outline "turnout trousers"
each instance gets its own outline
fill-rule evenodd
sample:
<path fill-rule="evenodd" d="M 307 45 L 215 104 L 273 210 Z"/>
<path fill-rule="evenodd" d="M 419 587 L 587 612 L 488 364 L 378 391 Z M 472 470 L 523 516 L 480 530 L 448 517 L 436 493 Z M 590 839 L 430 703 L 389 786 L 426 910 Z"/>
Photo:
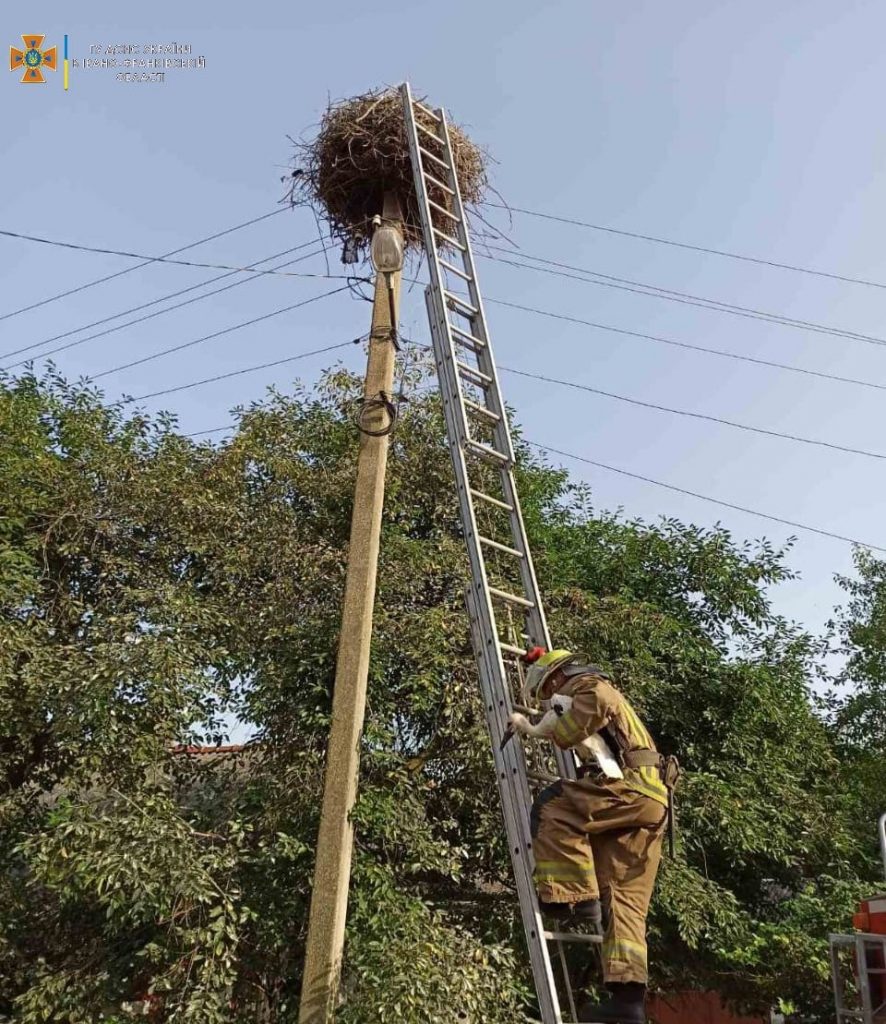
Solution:
<path fill-rule="evenodd" d="M 605 981 L 647 983 L 646 917 L 661 856 L 662 839 L 667 825 L 667 809 L 655 800 L 630 788 L 624 781 L 585 777 L 577 780 L 560 779 L 542 791 L 534 801 L 531 817 L 536 886 L 540 900 L 557 903 L 571 903 L 600 898 L 606 927 L 602 950 Z"/>

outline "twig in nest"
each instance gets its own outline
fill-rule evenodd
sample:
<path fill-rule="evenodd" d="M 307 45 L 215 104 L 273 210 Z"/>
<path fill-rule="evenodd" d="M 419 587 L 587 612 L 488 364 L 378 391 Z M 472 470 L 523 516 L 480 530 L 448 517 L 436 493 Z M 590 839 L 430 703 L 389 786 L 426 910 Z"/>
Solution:
<path fill-rule="evenodd" d="M 399 196 L 404 215 L 404 235 L 407 249 L 420 250 L 422 243 L 421 223 L 400 96 L 398 90 L 385 89 L 329 105 L 313 140 L 296 142 L 295 165 L 304 172 L 292 181 L 291 202 L 308 206 L 327 222 L 331 236 L 342 242 L 348 241 L 358 252 L 365 253 L 372 236 L 371 218 L 382 211 L 384 193 L 393 192 Z M 457 125 L 448 125 L 461 195 L 465 205 L 473 209 L 481 200 L 487 187 L 487 156 Z M 452 197 L 447 190 L 429 182 L 429 199 L 444 209 L 452 211 Z M 446 233 L 452 232 L 449 218 L 433 209 L 434 226 Z M 422 144 L 442 159 L 444 146 L 423 133 Z M 415 115 L 419 123 L 434 133 L 438 123 L 418 108 Z"/>

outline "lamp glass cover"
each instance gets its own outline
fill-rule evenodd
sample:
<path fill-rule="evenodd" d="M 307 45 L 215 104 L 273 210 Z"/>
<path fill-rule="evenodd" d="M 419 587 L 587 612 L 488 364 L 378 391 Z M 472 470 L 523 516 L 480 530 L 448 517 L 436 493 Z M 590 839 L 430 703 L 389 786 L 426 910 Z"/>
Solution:
<path fill-rule="evenodd" d="M 372 237 L 371 246 L 371 257 L 373 265 L 377 271 L 387 273 L 402 270 L 404 256 L 403 249 L 403 241 L 401 233 L 394 226 L 382 224 L 376 227 Z"/>

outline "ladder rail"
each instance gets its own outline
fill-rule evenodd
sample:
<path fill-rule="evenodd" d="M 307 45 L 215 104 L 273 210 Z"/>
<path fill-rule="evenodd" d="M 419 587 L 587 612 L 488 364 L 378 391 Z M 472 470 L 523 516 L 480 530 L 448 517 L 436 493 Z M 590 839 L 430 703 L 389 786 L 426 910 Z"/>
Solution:
<path fill-rule="evenodd" d="M 537 905 L 531 880 L 531 828 L 526 796 L 529 788 L 525 784 L 525 756 L 520 745 L 510 743 L 504 751 L 500 751 L 500 741 L 513 708 L 508 693 L 495 691 L 493 679 L 505 677 L 501 646 L 489 620 L 490 604 L 482 553 L 479 543 L 468 545 L 472 582 L 467 594 L 467 600 L 473 645 L 480 670 L 485 709 L 491 737 L 500 793 L 510 812 L 505 814 L 506 826 L 513 829 L 519 821 L 520 829 L 508 837 L 519 892 L 525 891 L 530 898 L 520 900 L 528 935 L 540 935 L 540 922 L 526 917 L 527 909 L 537 915 Z M 467 474 L 463 450 L 453 445 L 451 449 L 455 470 L 459 503 L 466 535 L 478 536 L 471 494 L 466 482 Z M 450 410 L 455 398 L 439 346 L 435 345 L 434 352 L 442 389 L 447 390 L 444 394 L 444 413 Z M 432 322 L 432 335 L 436 338 L 440 326 Z M 429 314 L 433 308 L 432 298 L 426 293 Z M 528 888 L 520 885 L 520 878 L 528 877 Z"/>
<path fill-rule="evenodd" d="M 432 111 L 414 101 L 408 82 L 400 89 L 430 279 L 425 297 L 471 577 L 466 599 L 502 810 L 540 1011 L 544 1024 L 562 1024 L 563 1019 L 555 977 L 552 944 L 563 967 L 569 1007 L 575 1018 L 575 998 L 562 947 L 568 935 L 544 932 L 534 884 L 530 812 L 532 801 L 526 753 L 518 739 L 500 748 L 515 701 L 513 657 L 519 650 L 521 628 L 503 635 L 513 615 L 522 617 L 529 642 L 550 648 L 550 638 L 521 511 L 514 472 L 514 452 L 481 297 L 466 216 L 459 187 L 446 114 L 442 108 Z M 499 533 L 479 529 L 474 504 L 475 496 L 506 524 L 511 537 L 508 543 L 492 539 Z M 500 499 L 473 485 L 471 457 L 491 464 L 500 486 Z M 491 584 L 485 550 L 508 558 L 507 588 Z M 421 130 L 441 143 L 442 155 L 429 152 L 420 139 L 416 110 L 433 119 L 435 131 Z M 560 777 L 576 778 L 576 760 L 572 751 L 555 752 Z M 450 210 L 429 198 L 429 187 L 443 190 L 449 198 Z M 479 413 L 485 432 L 476 437 L 471 429 Z M 464 392 L 469 385 L 481 393 L 476 402 Z M 474 357 L 475 364 L 464 362 L 466 350 Z M 445 274 L 461 279 L 450 287 Z M 576 936 L 576 941 L 589 941 L 588 936 Z"/>
<path fill-rule="evenodd" d="M 468 229 L 466 215 L 457 182 L 452 200 L 458 220 L 458 236 L 465 248 L 463 256 L 470 277 L 467 287 L 471 302 L 478 312 L 479 330 L 475 332 L 476 336 L 485 343 L 485 352 L 484 359 L 478 359 L 481 369 L 493 376 L 496 382 L 493 399 L 495 404 L 491 409 L 502 417 L 501 424 L 496 430 L 496 438 L 502 451 L 506 452 L 511 463 L 514 464 L 514 454 L 510 434 L 506 426 L 505 411 L 495 371 L 492 348 L 486 326 L 486 317 L 479 289 L 475 263 Z M 445 112 L 441 110 L 443 141 L 444 150 L 450 168 L 456 167 Z M 540 611 L 541 635 L 548 641 L 546 624 Z"/>
<path fill-rule="evenodd" d="M 446 311 L 440 300 L 445 289 L 445 283 L 439 262 L 439 256 L 433 219 L 427 196 L 421 153 L 413 110 L 413 99 L 408 81 L 401 87 L 408 141 L 416 186 L 416 192 L 432 287 L 426 291 L 426 303 L 429 299 L 434 308 L 432 313 L 429 303 L 429 319 L 433 325 L 437 321 L 447 321 Z M 457 439 L 460 445 L 469 438 L 466 417 L 454 414 L 453 418 L 458 432 Z M 434 113 L 445 131 L 445 124 L 439 112 Z M 456 238 L 457 243 L 463 247 L 462 238 Z M 444 340 L 434 338 L 435 346 Z M 440 352 L 445 349 L 440 343 Z M 450 375 L 446 372 L 447 382 Z"/>
<path fill-rule="evenodd" d="M 495 741 L 492 746 L 499 791 L 502 799 L 505 825 L 519 898 L 519 903 L 542 1020 L 547 1024 L 562 1024 L 552 963 L 544 937 L 544 929 L 536 898 L 529 859 L 521 854 L 523 846 L 531 847 L 530 827 L 525 802 L 513 784 L 519 776 L 518 762 L 525 768 L 522 748 L 510 744 L 503 752 Z M 479 622 L 474 591 L 475 583 L 467 590 L 467 602 L 473 642 L 478 661 L 481 688 L 490 735 L 503 730 L 503 716 L 489 664 L 490 653 L 479 632 Z"/>
<path fill-rule="evenodd" d="M 477 356 L 478 367 L 494 382 L 488 393 L 486 405 L 490 412 L 500 417 L 493 429 L 497 449 L 508 455 L 510 465 L 514 464 L 514 453 L 496 370 L 492 345 L 487 328 L 487 324 L 464 207 L 457 181 L 452 170 L 455 164 L 445 111 L 439 110 L 443 147 L 454 187 L 452 201 L 457 218 L 456 235 L 463 248 L 462 254 L 468 276 L 467 287 L 472 306 L 479 311 L 472 324 L 472 333 L 483 345 Z M 534 607 L 529 613 L 529 633 L 535 643 L 550 649 L 550 638 L 531 555 L 527 544 L 515 544 L 527 553 L 521 569 L 525 594 L 532 596 Z M 505 499 L 513 508 L 512 536 L 525 539 L 525 530 L 512 473 L 503 474 L 503 489 L 507 495 Z M 558 757 L 558 766 L 566 777 L 575 778 L 574 757 L 568 756 Z M 435 285 L 445 292 L 438 266 L 433 276 Z M 434 240 L 434 263 L 441 260 Z M 419 165 L 416 169 L 416 179 L 424 170 Z M 427 214 L 430 223 L 431 217 L 429 208 Z"/>
<path fill-rule="evenodd" d="M 467 285 L 471 303 L 479 311 L 472 324 L 472 334 L 483 344 L 477 355 L 478 368 L 493 382 L 486 392 L 486 407 L 489 412 L 500 417 L 493 429 L 497 449 L 508 456 L 509 466 L 513 466 L 515 459 L 484 309 L 464 207 L 454 170 L 455 164 L 445 110 L 437 111 L 452 192 L 452 201 L 457 218 L 456 231 L 468 277 Z M 504 501 L 511 505 L 511 531 L 515 547 L 525 552 L 520 569 L 524 592 L 535 607 L 527 609 L 528 631 L 533 642 L 550 649 L 550 637 L 518 498 L 513 473 L 502 468 L 501 479 Z M 415 148 L 412 154 L 416 183 L 423 215 L 426 220 L 425 238 L 433 246 L 433 256 L 428 252 L 434 290 L 438 299 L 446 290 L 440 267 L 441 260 L 433 231 L 433 222 L 430 206 L 426 204 L 425 172 L 420 158 L 417 133 L 413 132 Z M 555 756 L 561 777 L 576 778 L 576 763 L 572 753 L 558 750 Z M 462 441 L 470 440 L 470 428 L 465 409 L 466 401 L 459 384 L 459 394 L 461 410 Z M 453 329 L 442 302 L 437 300 L 438 316 L 446 322 L 451 341 Z M 405 105 L 412 101 L 409 84 L 403 83 Z M 455 333 L 463 333 L 460 328 L 454 327 Z M 414 117 L 406 120 L 414 124 Z"/>

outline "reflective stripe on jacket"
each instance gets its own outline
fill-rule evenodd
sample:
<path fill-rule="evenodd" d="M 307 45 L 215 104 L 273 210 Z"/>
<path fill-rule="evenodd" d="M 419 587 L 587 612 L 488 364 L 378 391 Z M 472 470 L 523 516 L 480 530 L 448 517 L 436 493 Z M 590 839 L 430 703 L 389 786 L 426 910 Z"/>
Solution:
<path fill-rule="evenodd" d="M 621 751 L 657 749 L 648 731 L 629 702 L 608 680 L 593 674 L 571 676 L 555 693 L 572 697 L 572 706 L 558 720 L 552 736 L 553 741 L 561 748 L 570 749 L 595 733 L 605 728 Z M 624 768 L 625 784 L 634 791 L 647 796 L 667 807 L 668 803 L 667 790 L 656 767 L 649 766 L 635 769 Z"/>

